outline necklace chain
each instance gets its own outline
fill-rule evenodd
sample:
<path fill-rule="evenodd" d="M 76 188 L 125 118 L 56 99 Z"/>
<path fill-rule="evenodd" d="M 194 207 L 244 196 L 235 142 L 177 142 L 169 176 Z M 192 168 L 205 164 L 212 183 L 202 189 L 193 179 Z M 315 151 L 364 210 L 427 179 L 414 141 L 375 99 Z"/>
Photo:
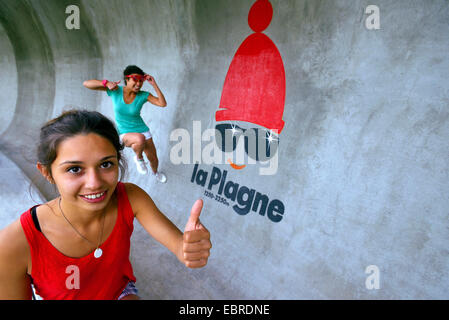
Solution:
<path fill-rule="evenodd" d="M 95 244 L 81 234 L 72 224 L 65 215 L 61 207 L 61 200 L 62 198 L 60 197 L 58 202 L 59 208 L 63 216 L 68 223 L 82 239 L 86 240 L 86 241 L 95 246 Z M 100 235 L 98 242 L 98 244 L 96 247 L 96 249 L 98 249 L 100 245 L 101 239 L 102 239 L 104 226 L 105 220 L 104 213 L 102 219 L 103 220 L 102 227 Z"/>

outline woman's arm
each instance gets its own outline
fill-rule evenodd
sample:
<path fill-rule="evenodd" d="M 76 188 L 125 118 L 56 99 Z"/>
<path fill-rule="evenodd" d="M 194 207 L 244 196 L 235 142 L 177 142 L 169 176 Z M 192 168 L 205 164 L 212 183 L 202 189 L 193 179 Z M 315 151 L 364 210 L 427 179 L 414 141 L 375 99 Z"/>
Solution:
<path fill-rule="evenodd" d="M 103 82 L 102 80 L 98 80 L 92 79 L 94 80 L 87 80 L 83 82 L 83 86 L 89 89 L 94 90 L 101 91 L 105 91 L 108 89 L 112 91 L 116 90 L 120 81 L 116 82 L 107 81 L 106 88 L 103 84 Z"/>
<path fill-rule="evenodd" d="M 137 186 L 126 182 L 126 190 L 135 216 L 144 229 L 156 240 L 169 249 L 184 264 L 190 268 L 199 268 L 206 265 L 210 252 L 211 245 L 209 232 L 199 221 L 199 217 L 202 207 L 202 202 L 197 201 L 192 209 L 191 215 L 183 233 L 158 209 L 149 195 L 143 190 Z"/>
<path fill-rule="evenodd" d="M 158 86 L 154 78 L 148 74 L 144 76 L 146 76 L 146 80 L 152 85 L 155 90 L 157 95 L 156 97 L 154 96 L 150 93 L 147 100 L 148 101 L 153 104 L 162 107 L 166 107 L 167 103 L 164 96 L 162 92 Z"/>
<path fill-rule="evenodd" d="M 29 247 L 24 233 L 23 233 L 19 219 L 12 224 L 0 231 L 0 300 L 30 300 L 32 296 L 31 283 L 30 277 L 27 273 L 29 252 Z"/>

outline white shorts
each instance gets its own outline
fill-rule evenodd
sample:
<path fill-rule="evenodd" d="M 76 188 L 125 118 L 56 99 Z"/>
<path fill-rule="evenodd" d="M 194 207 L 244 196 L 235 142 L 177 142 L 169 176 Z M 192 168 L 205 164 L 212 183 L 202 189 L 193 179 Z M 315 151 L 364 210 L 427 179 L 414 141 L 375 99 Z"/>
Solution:
<path fill-rule="evenodd" d="M 152 134 L 151 133 L 149 129 L 148 131 L 140 133 L 144 135 L 146 141 L 147 140 L 148 140 L 152 138 Z M 123 138 L 126 133 L 124 134 L 122 134 L 119 136 L 122 143 L 123 143 Z"/>

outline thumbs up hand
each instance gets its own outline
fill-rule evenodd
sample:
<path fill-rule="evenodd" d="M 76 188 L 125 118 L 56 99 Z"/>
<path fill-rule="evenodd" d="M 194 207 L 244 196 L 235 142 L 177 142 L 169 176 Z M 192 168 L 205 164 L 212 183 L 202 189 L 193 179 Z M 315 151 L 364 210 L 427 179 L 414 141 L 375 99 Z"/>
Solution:
<path fill-rule="evenodd" d="M 210 239 L 210 233 L 202 224 L 199 219 L 203 205 L 203 200 L 197 200 L 194 204 L 191 210 L 190 216 L 184 230 L 183 241 L 183 259 L 186 266 L 190 268 L 199 268 L 204 267 L 207 263 L 212 245 Z"/>

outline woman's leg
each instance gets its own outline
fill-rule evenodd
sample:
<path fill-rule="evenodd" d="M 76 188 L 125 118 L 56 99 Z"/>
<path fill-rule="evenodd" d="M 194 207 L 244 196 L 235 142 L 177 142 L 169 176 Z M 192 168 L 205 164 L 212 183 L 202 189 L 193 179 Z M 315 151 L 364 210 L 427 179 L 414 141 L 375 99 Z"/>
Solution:
<path fill-rule="evenodd" d="M 158 169 L 158 159 L 156 149 L 152 138 L 145 140 L 144 148 L 143 152 L 144 151 L 150 163 L 151 168 L 154 174 L 156 174 Z"/>
<path fill-rule="evenodd" d="M 131 147 L 136 155 L 134 159 L 134 163 L 135 162 L 137 167 L 137 171 L 141 174 L 147 174 L 148 172 L 143 158 L 143 154 L 142 154 L 145 148 L 145 137 L 143 134 L 139 133 L 128 133 L 123 135 L 122 140 L 126 147 Z"/>
<path fill-rule="evenodd" d="M 123 137 L 123 142 L 127 148 L 128 147 L 129 147 L 133 149 L 137 157 L 137 159 L 143 159 L 143 155 L 142 154 L 145 148 L 146 143 L 144 135 L 140 133 L 126 133 Z"/>

